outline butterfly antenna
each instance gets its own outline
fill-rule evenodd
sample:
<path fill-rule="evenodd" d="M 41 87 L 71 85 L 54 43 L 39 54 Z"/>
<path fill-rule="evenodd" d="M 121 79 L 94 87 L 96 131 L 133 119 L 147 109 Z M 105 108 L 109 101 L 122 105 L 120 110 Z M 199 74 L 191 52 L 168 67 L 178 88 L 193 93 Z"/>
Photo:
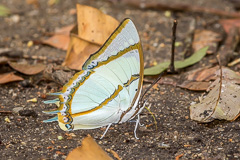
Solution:
<path fill-rule="evenodd" d="M 166 72 L 165 71 L 161 73 L 160 73 L 157 79 L 146 89 L 142 96 L 140 100 L 142 101 L 147 92 L 159 81 Z M 148 96 L 147 100 L 144 101 L 147 101 L 149 97 Z M 144 103 L 143 102 L 143 104 L 144 104 Z"/>
<path fill-rule="evenodd" d="M 100 139 L 102 139 L 105 135 L 110 127 L 112 123 L 108 125 L 105 131 L 101 137 Z"/>

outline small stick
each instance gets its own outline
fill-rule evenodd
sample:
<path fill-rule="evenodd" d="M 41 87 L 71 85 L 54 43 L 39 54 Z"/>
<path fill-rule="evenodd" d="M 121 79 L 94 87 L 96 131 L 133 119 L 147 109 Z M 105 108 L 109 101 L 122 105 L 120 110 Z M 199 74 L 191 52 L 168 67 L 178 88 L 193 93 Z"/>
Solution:
<path fill-rule="evenodd" d="M 13 114 L 12 111 L 0 111 L 0 117 L 2 115 L 6 115 Z"/>
<path fill-rule="evenodd" d="M 172 31 L 172 47 L 171 62 L 169 68 L 170 68 L 170 72 L 173 73 L 175 72 L 174 62 L 175 46 L 176 34 L 177 20 L 175 19 L 173 24 Z M 166 72 L 162 72 L 158 77 L 145 91 L 142 96 L 140 100 L 143 100 L 143 98 L 150 89 L 159 81 Z M 149 97 L 148 95 L 148 97 L 147 100 Z"/>
<path fill-rule="evenodd" d="M 173 23 L 172 32 L 172 41 L 171 56 L 171 62 L 169 68 L 170 68 L 170 72 L 173 73 L 175 72 L 174 60 L 175 48 L 176 33 L 177 22 L 176 18 Z"/>

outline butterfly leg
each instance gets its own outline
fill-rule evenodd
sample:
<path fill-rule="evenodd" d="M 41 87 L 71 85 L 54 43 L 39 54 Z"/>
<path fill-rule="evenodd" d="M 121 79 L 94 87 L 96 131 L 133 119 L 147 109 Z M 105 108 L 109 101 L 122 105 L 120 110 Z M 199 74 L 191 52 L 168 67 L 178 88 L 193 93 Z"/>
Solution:
<path fill-rule="evenodd" d="M 140 121 L 140 115 L 138 113 L 138 122 L 139 120 L 138 124 L 139 122 L 139 126 L 144 126 L 144 124 L 141 124 Z"/>
<path fill-rule="evenodd" d="M 101 137 L 100 139 L 102 139 L 105 135 L 110 127 L 112 123 L 108 125 L 104 133 Z"/>
<path fill-rule="evenodd" d="M 134 135 L 136 139 L 139 139 L 136 134 L 137 128 L 138 128 L 139 120 L 139 116 L 136 121 L 136 123 L 134 131 Z"/>

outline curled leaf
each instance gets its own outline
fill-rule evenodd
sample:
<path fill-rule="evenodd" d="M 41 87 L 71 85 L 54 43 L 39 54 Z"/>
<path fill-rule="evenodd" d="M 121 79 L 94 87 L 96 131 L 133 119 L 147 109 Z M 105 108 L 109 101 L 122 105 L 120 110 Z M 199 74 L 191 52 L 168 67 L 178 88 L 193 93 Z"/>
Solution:
<path fill-rule="evenodd" d="M 79 37 L 87 41 L 98 44 L 98 45 L 102 45 L 116 28 L 118 27 L 119 23 L 117 20 L 110 16 L 105 14 L 101 11 L 95 8 L 89 6 L 77 4 L 77 13 L 78 29 L 78 33 Z"/>
<path fill-rule="evenodd" d="M 222 119 L 230 121 L 235 120 L 240 114 L 240 86 L 236 84 L 240 79 L 240 76 L 233 71 L 232 72 L 230 69 L 226 69 L 222 71 L 222 78 L 221 76 L 215 80 L 211 86 L 209 87 L 210 91 L 198 104 L 194 104 L 190 106 L 190 115 L 191 119 L 201 122 L 209 122 L 215 119 Z"/>
<path fill-rule="evenodd" d="M 22 64 L 14 62 L 8 62 L 9 65 L 14 69 L 15 69 L 15 70 L 27 75 L 33 75 L 37 74 L 41 72 L 45 69 L 46 66 L 42 64 L 31 65 L 29 64 Z"/>
<path fill-rule="evenodd" d="M 66 159 L 67 160 L 80 160 L 78 159 L 85 160 L 97 159 L 100 160 L 112 160 L 112 158 L 108 156 L 108 154 L 96 143 L 92 137 L 88 135 L 88 137 L 84 138 L 82 142 L 82 146 L 80 147 L 75 148 L 74 150 L 69 153 Z"/>
<path fill-rule="evenodd" d="M 74 27 L 76 25 L 69 25 L 67 26 L 66 26 L 57 30 L 56 31 L 53 36 L 47 39 L 40 41 L 43 43 L 54 47 L 59 49 L 66 50 L 67 50 L 69 45 L 70 39 L 70 32 Z"/>
<path fill-rule="evenodd" d="M 81 70 L 84 63 L 92 53 L 96 52 L 100 47 L 100 46 L 90 42 L 84 40 L 75 35 L 71 35 L 70 42 L 66 56 L 66 57 L 63 63 L 64 66 L 67 66 L 72 69 Z"/>
<path fill-rule="evenodd" d="M 110 16 L 103 13 L 99 10 L 95 8 L 88 6 L 78 4 L 77 6 L 77 10 L 78 24 L 76 27 L 72 29 L 70 37 L 70 43 L 68 47 L 67 54 L 64 62 L 63 63 L 64 66 L 67 66 L 72 69 L 81 70 L 84 63 L 90 55 L 97 51 L 100 47 L 107 39 L 116 28 L 117 27 L 119 23 L 117 20 Z"/>
<path fill-rule="evenodd" d="M 206 91 L 210 85 L 210 82 L 206 82 L 190 81 L 184 81 L 182 84 L 178 85 L 179 87 L 184 88 L 189 90 L 198 91 Z"/>
<path fill-rule="evenodd" d="M 0 74 L 0 84 L 3 84 L 16 81 L 20 81 L 25 80 L 21 77 L 16 75 L 12 72 L 10 73 Z"/>
<path fill-rule="evenodd" d="M 193 40 L 192 47 L 194 51 L 195 52 L 204 47 L 209 46 L 207 53 L 210 54 L 215 53 L 217 51 L 218 47 L 218 41 L 219 43 L 222 39 L 221 35 L 218 33 L 214 32 L 210 30 L 196 30 L 194 34 L 194 38 Z"/>

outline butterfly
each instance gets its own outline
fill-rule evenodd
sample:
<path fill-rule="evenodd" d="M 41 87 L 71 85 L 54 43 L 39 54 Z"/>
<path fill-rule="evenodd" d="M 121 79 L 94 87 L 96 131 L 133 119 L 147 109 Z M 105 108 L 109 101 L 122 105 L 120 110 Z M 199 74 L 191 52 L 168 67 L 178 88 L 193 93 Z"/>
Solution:
<path fill-rule="evenodd" d="M 144 67 L 142 47 L 137 30 L 133 22 L 128 18 L 123 20 L 117 28 L 111 35 L 100 49 L 89 57 L 84 64 L 81 71 L 75 74 L 63 88 L 61 92 L 49 94 L 58 96 L 57 99 L 45 101 L 46 104 L 53 103 L 57 104 L 59 106 L 56 110 L 48 111 L 44 111 L 44 113 L 53 114 L 57 114 L 57 116 L 43 122 L 49 122 L 58 121 L 60 128 L 64 130 L 91 129 L 107 126 L 106 130 L 101 138 L 105 135 L 111 124 L 122 123 L 131 120 L 136 116 L 138 116 L 134 130 L 134 134 L 137 139 L 136 132 L 137 127 L 140 122 L 140 118 L 139 114 L 145 106 L 139 103 L 143 82 L 143 73 Z"/>

